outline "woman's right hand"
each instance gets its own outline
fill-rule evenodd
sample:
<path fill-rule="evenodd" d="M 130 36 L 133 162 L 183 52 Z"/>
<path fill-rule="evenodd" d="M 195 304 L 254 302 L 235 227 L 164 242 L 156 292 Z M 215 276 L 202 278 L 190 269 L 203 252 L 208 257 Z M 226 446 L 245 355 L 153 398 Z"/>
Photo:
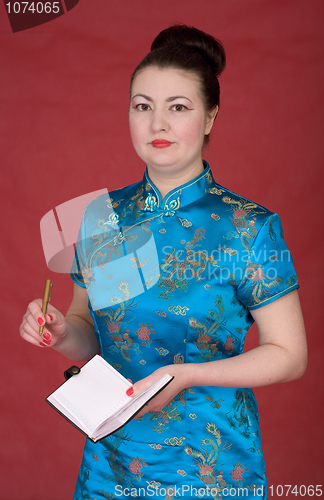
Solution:
<path fill-rule="evenodd" d="M 54 347 L 63 340 L 67 333 L 67 323 L 62 313 L 59 311 L 49 303 L 48 306 L 46 315 L 44 316 L 42 312 L 42 299 L 36 299 L 29 304 L 19 329 L 21 337 L 28 342 L 36 346 L 43 347 Z M 39 328 L 43 325 L 45 325 L 41 336 L 39 333 Z"/>

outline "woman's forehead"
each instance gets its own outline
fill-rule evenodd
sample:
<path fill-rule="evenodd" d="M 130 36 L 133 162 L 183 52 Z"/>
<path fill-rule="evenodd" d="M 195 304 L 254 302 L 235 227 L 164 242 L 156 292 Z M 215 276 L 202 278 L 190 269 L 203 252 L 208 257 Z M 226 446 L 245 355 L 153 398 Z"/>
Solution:
<path fill-rule="evenodd" d="M 131 91 L 131 97 L 138 93 L 149 95 L 151 93 L 160 95 L 165 94 L 167 98 L 172 95 L 183 95 L 184 93 L 197 94 L 199 93 L 199 80 L 194 72 L 175 68 L 160 68 L 155 66 L 151 66 L 139 71 L 134 78 Z"/>

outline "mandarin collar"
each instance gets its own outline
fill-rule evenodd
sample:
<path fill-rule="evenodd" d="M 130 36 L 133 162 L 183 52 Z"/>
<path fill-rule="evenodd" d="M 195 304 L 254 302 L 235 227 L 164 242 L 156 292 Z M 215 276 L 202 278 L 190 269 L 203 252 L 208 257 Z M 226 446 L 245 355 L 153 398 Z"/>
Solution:
<path fill-rule="evenodd" d="M 153 214 L 162 213 L 167 216 L 174 216 L 180 208 L 192 203 L 206 194 L 214 183 L 214 180 L 208 163 L 203 160 L 204 168 L 203 172 L 188 182 L 178 187 L 171 191 L 162 199 L 159 191 L 150 178 L 146 167 L 143 179 L 143 191 L 144 205 L 142 209 L 144 212 Z"/>

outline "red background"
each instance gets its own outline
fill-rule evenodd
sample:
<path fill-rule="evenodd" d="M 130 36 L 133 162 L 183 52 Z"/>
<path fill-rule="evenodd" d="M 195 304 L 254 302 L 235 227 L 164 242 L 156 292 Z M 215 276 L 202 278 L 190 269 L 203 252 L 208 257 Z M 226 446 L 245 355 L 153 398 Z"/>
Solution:
<path fill-rule="evenodd" d="M 323 126 L 323 94 L 324 4 L 321 0 L 219 0 L 200 2 L 196 0 L 165 0 L 159 3 L 151 0 L 125 1 L 96 0 L 79 2 L 74 9 L 54 21 L 19 33 L 12 33 L 4 5 L 0 4 L 1 200 L 1 327 L 1 409 L 0 496 L 2 500 L 71 500 L 84 442 L 83 436 L 48 406 L 43 400 L 62 380 L 63 371 L 72 364 L 54 351 L 35 348 L 19 339 L 18 328 L 28 302 L 42 294 L 45 278 L 54 280 L 53 304 L 66 313 L 73 285 L 68 276 L 48 271 L 42 251 L 39 223 L 44 214 L 58 205 L 88 192 L 104 188 L 112 189 L 140 180 L 144 166 L 133 151 L 128 131 L 127 114 L 130 73 L 147 51 L 156 33 L 176 21 L 194 25 L 221 39 L 227 51 L 228 66 L 221 78 L 221 108 L 205 158 L 211 164 L 215 178 L 221 184 L 279 213 L 284 225 L 285 237 L 293 255 L 301 286 L 300 293 L 309 340 L 309 367 L 304 377 L 298 381 L 255 390 L 259 403 L 264 452 L 268 471 L 269 485 L 313 485 L 320 484 L 323 478 L 323 428 L 321 416 L 323 336 L 321 305 L 322 236 Z M 255 341 L 255 331 L 250 334 L 249 346 Z"/>

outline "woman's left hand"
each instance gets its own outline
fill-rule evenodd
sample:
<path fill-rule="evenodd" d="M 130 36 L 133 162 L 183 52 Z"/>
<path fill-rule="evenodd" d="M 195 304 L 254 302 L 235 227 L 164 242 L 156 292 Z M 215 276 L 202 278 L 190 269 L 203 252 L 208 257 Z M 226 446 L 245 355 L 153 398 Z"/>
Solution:
<path fill-rule="evenodd" d="M 136 395 L 165 374 L 175 377 L 167 386 L 144 407 L 134 418 L 138 418 L 148 412 L 156 412 L 161 410 L 182 390 L 188 386 L 190 364 L 176 364 L 172 365 L 168 365 L 160 368 L 147 377 L 135 383 L 133 386 L 134 391 L 131 397 Z"/>

